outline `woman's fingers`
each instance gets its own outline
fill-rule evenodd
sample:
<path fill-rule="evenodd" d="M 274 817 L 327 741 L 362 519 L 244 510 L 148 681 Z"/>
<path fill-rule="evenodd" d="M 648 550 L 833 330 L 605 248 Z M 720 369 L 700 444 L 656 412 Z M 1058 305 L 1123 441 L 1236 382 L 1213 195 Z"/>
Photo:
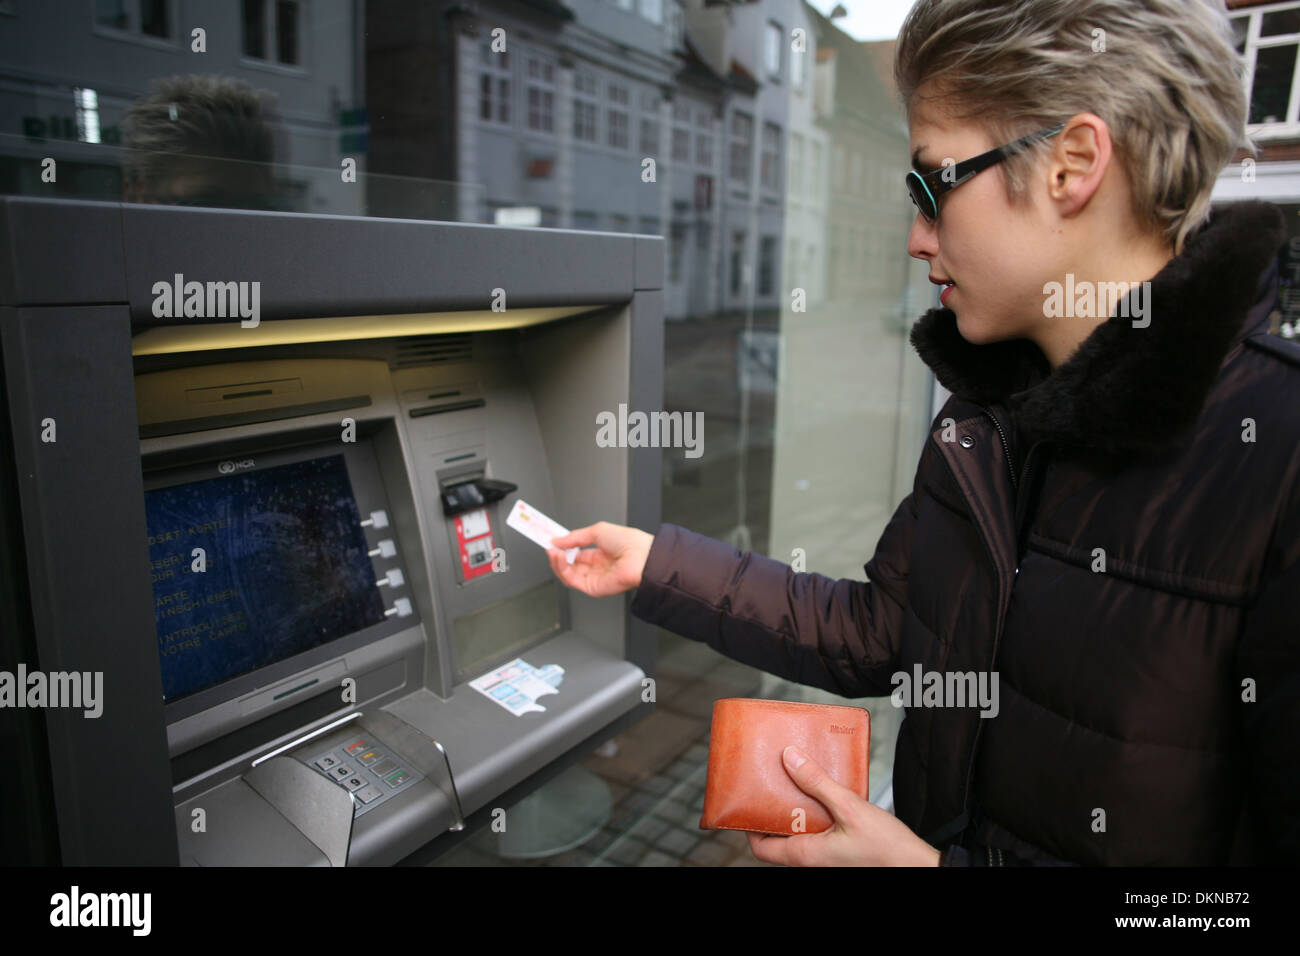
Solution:
<path fill-rule="evenodd" d="M 596 543 L 596 523 L 582 528 L 571 531 L 566 535 L 552 539 L 552 546 L 562 549 L 573 547 L 581 547 Z"/>

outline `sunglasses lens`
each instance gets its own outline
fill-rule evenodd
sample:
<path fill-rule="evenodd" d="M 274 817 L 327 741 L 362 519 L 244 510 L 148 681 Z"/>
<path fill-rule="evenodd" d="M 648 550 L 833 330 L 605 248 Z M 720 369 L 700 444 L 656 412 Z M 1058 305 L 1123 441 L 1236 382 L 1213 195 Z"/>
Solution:
<path fill-rule="evenodd" d="M 911 201 L 923 217 L 928 221 L 933 221 L 935 217 L 935 212 L 931 195 L 920 178 L 913 173 L 909 173 L 906 178 L 907 187 Z"/>

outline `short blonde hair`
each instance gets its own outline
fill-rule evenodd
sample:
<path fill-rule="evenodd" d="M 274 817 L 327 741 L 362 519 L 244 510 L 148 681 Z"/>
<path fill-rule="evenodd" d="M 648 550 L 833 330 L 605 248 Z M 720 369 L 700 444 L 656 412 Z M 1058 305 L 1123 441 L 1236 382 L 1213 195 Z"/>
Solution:
<path fill-rule="evenodd" d="M 997 143 L 1005 143 L 1087 111 L 1104 119 L 1131 186 L 1135 219 L 1149 232 L 1160 234 L 1180 253 L 1187 235 L 1209 218 L 1211 193 L 1218 174 L 1240 148 L 1255 151 L 1244 130 L 1248 107 L 1243 60 L 1237 53 L 1222 0 L 918 0 L 901 28 L 896 47 L 895 82 L 909 116 L 924 85 L 941 113 L 959 120 L 977 119 Z M 1055 141 L 1047 139 L 999 164 L 1010 202 L 1022 201 L 1029 172 Z"/>

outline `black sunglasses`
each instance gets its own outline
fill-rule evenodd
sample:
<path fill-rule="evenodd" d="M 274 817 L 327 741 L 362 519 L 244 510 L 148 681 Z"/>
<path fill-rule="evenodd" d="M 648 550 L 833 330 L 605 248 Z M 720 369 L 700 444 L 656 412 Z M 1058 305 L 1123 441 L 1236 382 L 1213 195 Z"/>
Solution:
<path fill-rule="evenodd" d="M 905 177 L 910 199 L 923 217 L 930 223 L 938 219 L 938 197 L 964 183 L 980 172 L 1000 162 L 1038 140 L 1049 138 L 1061 132 L 1067 124 L 1063 123 L 1055 127 L 1030 134 L 1015 141 L 995 148 L 977 156 L 951 166 L 944 166 L 923 174 L 915 170 L 909 171 Z"/>

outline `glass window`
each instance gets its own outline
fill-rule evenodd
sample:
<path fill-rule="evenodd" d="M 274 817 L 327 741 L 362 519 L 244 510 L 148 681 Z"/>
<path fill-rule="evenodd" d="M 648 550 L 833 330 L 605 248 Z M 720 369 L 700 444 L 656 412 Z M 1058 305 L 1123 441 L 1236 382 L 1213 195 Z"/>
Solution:
<path fill-rule="evenodd" d="M 769 78 L 779 80 L 781 76 L 781 56 L 784 37 L 783 31 L 780 25 L 774 22 L 769 22 L 765 36 L 766 40 L 765 47 L 765 66 Z"/>
<path fill-rule="evenodd" d="M 769 296 L 773 293 L 775 280 L 777 238 L 772 236 L 766 236 L 761 238 L 760 247 L 758 286 L 757 294 L 761 296 Z"/>
<path fill-rule="evenodd" d="M 169 0 L 140 0 L 140 9 L 141 17 L 140 26 L 141 32 L 147 35 L 165 39 L 171 37 L 171 32 L 168 11 Z"/>
<path fill-rule="evenodd" d="M 674 161 L 685 162 L 689 161 L 690 157 L 690 134 L 688 130 L 675 126 L 673 129 L 673 136 L 672 157 Z"/>
<path fill-rule="evenodd" d="M 242 0 L 243 40 L 243 49 L 244 55 L 252 58 L 265 59 L 267 55 L 266 32 L 265 27 L 266 7 L 265 0 Z"/>
<path fill-rule="evenodd" d="M 1281 123 L 1287 120 L 1290 97 L 1296 62 L 1297 45 L 1289 45 L 1257 49 L 1251 99 L 1250 123 Z"/>
<path fill-rule="evenodd" d="M 738 296 L 741 291 L 742 276 L 744 257 L 745 234 L 742 230 L 733 234 L 731 257 L 730 282 L 730 291 L 733 296 Z"/>
<path fill-rule="evenodd" d="M 1262 13 L 1260 32 L 1261 37 L 1266 37 L 1290 34 L 1300 34 L 1300 8 L 1293 8 Z"/>
<path fill-rule="evenodd" d="M 509 31 L 509 52 L 493 52 L 490 22 L 472 39 L 435 16 L 420 30 L 408 4 L 335 0 L 68 0 L 82 25 L 36 15 L 41 0 L 0 0 L 13 51 L 31 51 L 7 73 L 15 135 L 0 138 L 0 191 L 97 200 L 242 207 L 329 215 L 524 223 L 661 236 L 645 244 L 664 255 L 664 407 L 702 411 L 711 437 L 698 461 L 664 448 L 663 519 L 785 562 L 802 547 L 810 570 L 857 581 L 882 529 L 910 487 L 930 411 L 927 374 L 907 342 L 906 329 L 936 301 L 924 267 L 905 254 L 911 207 L 897 171 L 907 167 L 903 118 L 868 52 L 850 45 L 819 66 L 814 48 L 790 60 L 793 18 L 778 5 L 691 5 L 715 24 L 708 46 L 744 51 L 758 83 L 827 81 L 841 93 L 798 122 L 680 72 L 686 19 L 683 0 L 605 0 L 576 12 L 582 43 L 536 19 Z M 664 631 L 655 638 L 674 657 L 687 692 L 662 694 L 647 723 L 620 737 L 618 761 L 594 756 L 583 768 L 606 778 L 615 762 L 623 772 L 603 839 L 573 850 L 565 862 L 622 862 L 637 833 L 633 801 L 693 808 L 681 851 L 660 862 L 705 862 L 749 856 L 698 831 L 696 801 L 705 776 L 709 694 L 828 702 L 824 696 L 716 655 L 676 655 L 684 639 Z M 1243 8 L 1233 14 L 1234 39 L 1255 71 L 1251 118 L 1284 122 L 1290 109 L 1300 1 Z M 897 712 L 887 700 L 873 720 L 872 784 L 887 789 Z M 661 161 L 660 186 L 647 190 L 633 179 L 644 155 Z M 212 163 L 148 165 L 142 156 L 208 156 Z M 35 155 L 58 159 L 58 183 L 42 183 Z M 833 171 L 837 186 L 871 194 L 871 203 L 844 202 L 842 191 L 827 198 Z M 189 30 L 207 29 L 208 54 L 189 53 Z M 785 190 L 810 200 L 789 211 L 771 201 Z M 793 313 L 790 288 L 804 289 L 808 316 Z M 838 111 L 872 103 L 866 126 Z M 671 781 L 652 794 L 636 781 Z"/>
<path fill-rule="evenodd" d="M 763 144 L 761 163 L 761 183 L 764 188 L 770 190 L 778 190 L 780 185 L 779 180 L 781 128 L 776 124 L 767 121 L 764 125 Z"/>
<path fill-rule="evenodd" d="M 95 13 L 97 23 L 102 26 L 125 31 L 130 28 L 130 20 L 127 11 L 126 0 L 96 0 Z"/>
<path fill-rule="evenodd" d="M 750 172 L 752 157 L 753 118 L 747 114 L 737 111 L 732 116 L 730 167 L 729 168 L 731 177 L 739 186 L 748 187 L 750 183 Z"/>
<path fill-rule="evenodd" d="M 696 135 L 696 164 L 705 168 L 711 168 L 713 163 L 712 140 L 712 136 L 706 133 L 698 132 Z"/>
<path fill-rule="evenodd" d="M 279 62 L 288 65 L 297 65 L 299 61 L 299 4 L 294 0 L 276 0 L 276 42 Z"/>
<path fill-rule="evenodd" d="M 659 150 L 659 124 L 654 120 L 643 118 L 640 121 L 640 151 L 646 156 L 655 156 Z"/>

